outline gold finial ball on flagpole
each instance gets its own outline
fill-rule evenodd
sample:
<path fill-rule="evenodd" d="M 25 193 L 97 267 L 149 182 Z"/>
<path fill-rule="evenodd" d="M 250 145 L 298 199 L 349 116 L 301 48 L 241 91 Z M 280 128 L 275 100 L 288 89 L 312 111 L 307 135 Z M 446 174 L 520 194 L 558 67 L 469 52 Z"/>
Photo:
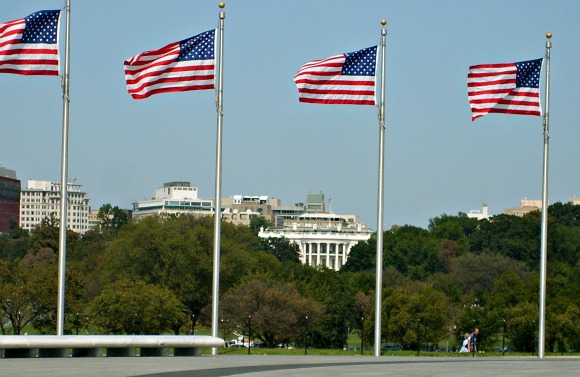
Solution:
<path fill-rule="evenodd" d="M 381 25 L 385 26 L 387 24 L 387 20 L 386 19 L 382 19 L 381 21 Z"/>
<path fill-rule="evenodd" d="M 550 39 L 552 37 L 552 33 L 551 32 L 547 32 L 546 34 L 546 38 Z"/>
<path fill-rule="evenodd" d="M 224 2 L 220 2 L 219 5 L 219 6 L 222 10 L 225 6 L 225 3 Z"/>

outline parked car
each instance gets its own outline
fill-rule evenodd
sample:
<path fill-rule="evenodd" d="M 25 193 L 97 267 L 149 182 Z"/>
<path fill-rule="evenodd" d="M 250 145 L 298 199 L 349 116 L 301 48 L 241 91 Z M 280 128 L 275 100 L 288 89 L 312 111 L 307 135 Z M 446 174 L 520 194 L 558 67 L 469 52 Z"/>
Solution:
<path fill-rule="evenodd" d="M 400 351 L 403 349 L 399 346 L 394 344 L 389 344 L 384 346 L 380 349 L 383 351 Z"/>

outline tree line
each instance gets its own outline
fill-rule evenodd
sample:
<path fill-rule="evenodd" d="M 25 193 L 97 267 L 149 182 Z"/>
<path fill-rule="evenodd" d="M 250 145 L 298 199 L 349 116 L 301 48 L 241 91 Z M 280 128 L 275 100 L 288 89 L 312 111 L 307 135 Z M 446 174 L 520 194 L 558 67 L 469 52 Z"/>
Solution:
<path fill-rule="evenodd" d="M 537 344 L 540 238 L 540 212 L 533 212 L 521 217 L 502 215 L 479 221 L 464 214 L 439 216 L 430 220 L 428 229 L 407 225 L 393 227 L 383 233 L 383 296 L 381 337 L 384 343 L 395 343 L 407 350 L 428 344 L 436 347 L 452 337 L 458 346 L 464 334 L 477 326 L 481 331 L 478 340 L 482 350 L 491 350 L 502 338 L 514 350 L 531 352 Z M 105 204 L 99 211 L 99 226 L 81 236 L 71 231 L 67 233 L 67 255 L 65 333 L 133 334 L 194 333 L 196 328 L 211 323 L 213 235 L 213 218 L 169 215 L 147 217 L 138 221 L 128 220 L 122 210 Z M 262 217 L 254 217 L 249 227 L 223 223 L 221 239 L 220 328 L 225 332 L 247 334 L 271 347 L 291 343 L 321 348 L 344 348 L 351 332 L 358 332 L 368 348 L 374 343 L 376 236 L 353 247 L 346 263 L 338 273 L 322 266 L 315 268 L 300 264 L 298 247 L 285 239 L 261 239 L 256 235 L 260 227 L 269 225 Z M 0 329 L 3 334 L 20 334 L 27 325 L 44 334 L 56 333 L 56 318 L 59 223 L 53 216 L 46 219 L 30 233 L 17 228 L 0 237 Z M 549 207 L 548 262 L 546 308 L 546 350 L 557 352 L 580 349 L 580 206 L 557 203 Z"/>

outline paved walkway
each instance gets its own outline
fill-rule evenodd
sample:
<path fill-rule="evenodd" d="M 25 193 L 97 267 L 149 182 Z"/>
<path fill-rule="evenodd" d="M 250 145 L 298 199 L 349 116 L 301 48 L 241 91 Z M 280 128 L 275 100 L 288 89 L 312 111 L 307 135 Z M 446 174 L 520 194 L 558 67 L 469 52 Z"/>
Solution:
<path fill-rule="evenodd" d="M 524 376 L 563 377 L 580 375 L 580 357 L 552 357 L 543 359 L 516 357 L 489 358 L 485 357 L 430 357 L 314 356 L 213 356 L 192 357 L 154 357 L 146 358 L 136 357 L 124 358 L 106 357 L 92 358 L 24 359 L 0 359 L 0 376 L 45 376 L 49 377 L 80 376 L 148 376 L 171 377 L 211 377 L 234 376 L 270 377 L 287 376 L 314 377 L 325 376 L 339 377 L 366 376 L 467 376 L 471 377 L 488 376 L 506 376 L 513 377 Z"/>

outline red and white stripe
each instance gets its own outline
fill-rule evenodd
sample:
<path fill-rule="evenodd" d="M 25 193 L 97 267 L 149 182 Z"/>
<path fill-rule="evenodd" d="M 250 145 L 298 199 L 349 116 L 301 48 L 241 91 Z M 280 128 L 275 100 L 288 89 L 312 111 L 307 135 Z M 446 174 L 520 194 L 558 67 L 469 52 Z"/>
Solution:
<path fill-rule="evenodd" d="M 155 94 L 161 93 L 194 90 L 215 89 L 215 59 L 203 60 L 193 60 L 177 61 L 180 51 L 180 43 L 176 42 L 154 51 L 147 51 L 137 55 L 125 61 L 124 66 L 128 92 L 135 99 L 143 99 Z"/>
<path fill-rule="evenodd" d="M 22 43 L 21 41 L 26 25 L 25 19 L 19 19 L 0 24 L 0 73 L 9 73 L 27 75 L 41 75 L 58 76 L 60 73 L 60 64 L 58 48 L 58 44 L 32 43 Z"/>
<path fill-rule="evenodd" d="M 501 113 L 525 115 L 541 115 L 541 109 L 539 95 L 539 88 L 522 87 L 516 88 L 517 69 L 515 63 L 507 63 L 503 64 L 490 64 L 476 65 L 469 68 L 467 84 L 468 88 L 468 97 L 472 112 L 472 121 L 488 113 Z"/>
<path fill-rule="evenodd" d="M 316 60 L 305 63 L 294 76 L 294 80 L 298 89 L 300 102 L 324 104 L 339 104 L 372 105 L 376 105 L 375 86 L 376 81 L 375 76 L 360 76 L 342 75 L 342 68 L 346 59 L 346 55 L 342 54 L 323 59 Z"/>

